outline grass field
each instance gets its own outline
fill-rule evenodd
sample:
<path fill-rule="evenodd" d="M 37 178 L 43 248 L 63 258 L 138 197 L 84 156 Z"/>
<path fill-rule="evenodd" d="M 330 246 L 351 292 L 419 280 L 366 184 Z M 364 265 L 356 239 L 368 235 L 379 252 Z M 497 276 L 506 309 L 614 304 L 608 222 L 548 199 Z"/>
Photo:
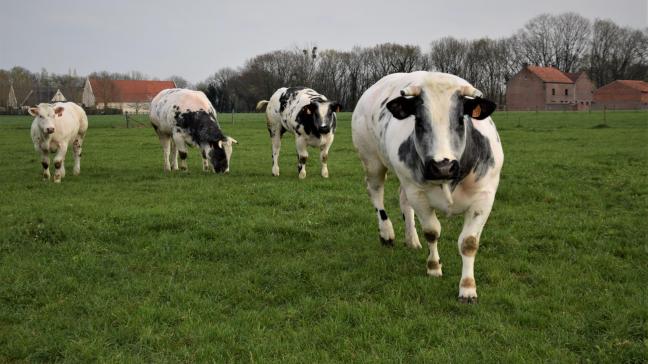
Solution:
<path fill-rule="evenodd" d="M 602 113 L 495 113 L 505 152 L 505 163 L 496 204 L 482 236 L 475 272 L 480 300 L 476 306 L 457 303 L 461 263 L 456 244 L 462 218 L 441 218 L 443 229 L 439 248 L 444 267 L 443 279 L 425 276 L 426 252 L 405 249 L 402 220 L 394 218 L 397 240 L 396 248 L 380 247 L 375 215 L 364 188 L 361 167 L 351 143 L 349 112 L 342 114 L 329 160 L 330 180 L 321 179 L 315 150 L 311 149 L 307 180 L 298 181 L 293 137 L 285 136 L 281 158 L 282 176 L 272 178 L 270 144 L 262 114 L 237 114 L 233 125 L 229 115 L 220 115 L 224 131 L 239 140 L 233 155 L 230 175 L 203 174 L 197 150 L 189 151 L 189 173 L 163 173 L 161 146 L 150 127 L 125 129 L 122 117 L 91 116 L 80 177 L 71 176 L 72 154 L 68 153 L 68 175 L 60 185 L 40 181 L 40 161 L 31 144 L 28 117 L 0 117 L 0 361 L 67 362 L 395 362 L 409 363 L 458 362 L 607 362 L 646 363 L 648 357 L 648 112 L 610 112 L 604 125 Z M 390 178 L 387 185 L 386 206 L 392 217 L 399 216 L 396 178 Z"/>

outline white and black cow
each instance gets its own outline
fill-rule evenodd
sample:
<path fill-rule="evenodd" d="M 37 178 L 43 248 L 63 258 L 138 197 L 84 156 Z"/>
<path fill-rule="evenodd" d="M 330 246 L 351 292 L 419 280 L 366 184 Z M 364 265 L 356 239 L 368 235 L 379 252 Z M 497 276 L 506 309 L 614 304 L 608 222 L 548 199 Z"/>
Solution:
<path fill-rule="evenodd" d="M 426 72 L 389 74 L 369 88 L 361 97 L 352 116 L 352 138 L 365 169 L 367 189 L 377 215 L 381 242 L 393 245 L 394 231 L 383 205 L 384 183 L 387 170 L 393 170 L 400 182 L 400 206 L 405 222 L 406 244 L 413 248 L 421 248 L 415 226 L 415 214 L 419 218 L 430 252 L 427 261 L 427 273 L 432 276 L 442 276 L 442 268 L 437 248 L 441 227 L 435 210 L 448 214 L 464 214 L 464 222 L 458 243 L 463 265 L 459 291 L 460 302 L 475 303 L 477 296 L 473 266 L 483 228 L 491 211 L 499 181 L 503 160 L 503 150 L 494 124 L 488 116 L 497 108 L 494 103 L 482 98 L 482 93 L 463 79 L 449 74 Z"/>
<path fill-rule="evenodd" d="M 267 127 L 272 141 L 272 157 L 273 161 L 272 172 L 273 176 L 279 176 L 279 156 L 281 145 L 281 138 L 286 131 L 290 131 L 295 134 L 296 146 L 298 157 L 298 174 L 301 179 L 306 177 L 306 164 L 308 156 L 307 146 L 320 147 L 321 176 L 327 179 L 329 175 L 327 164 L 329 150 L 333 142 L 336 128 L 336 112 L 339 112 L 341 107 L 339 103 L 330 101 L 323 95 L 309 88 L 299 87 L 279 88 L 271 97 L 269 101 L 264 100 L 257 103 L 257 110 L 261 111 L 266 106 Z"/>
<path fill-rule="evenodd" d="M 203 170 L 208 171 L 228 173 L 233 144 L 237 144 L 237 140 L 224 135 L 218 123 L 215 109 L 203 92 L 185 89 L 176 88 L 164 90 L 157 94 L 151 103 L 150 116 L 151 122 L 162 144 L 165 171 L 178 170 L 178 153 L 181 159 L 180 169 L 187 170 L 187 144 L 200 147 L 203 160 Z"/>
<path fill-rule="evenodd" d="M 31 135 L 36 151 L 40 153 L 43 170 L 43 178 L 49 180 L 50 176 L 49 167 L 50 160 L 49 153 L 55 153 L 54 160 L 55 171 L 53 179 L 54 183 L 60 183 L 65 174 L 65 168 L 64 164 L 68 146 L 71 142 L 73 147 L 74 159 L 73 174 L 79 176 L 83 141 L 88 127 L 88 121 L 85 111 L 79 106 L 71 102 L 60 102 L 52 104 L 42 103 L 35 107 L 28 108 L 28 112 L 35 117 L 31 126 Z"/>

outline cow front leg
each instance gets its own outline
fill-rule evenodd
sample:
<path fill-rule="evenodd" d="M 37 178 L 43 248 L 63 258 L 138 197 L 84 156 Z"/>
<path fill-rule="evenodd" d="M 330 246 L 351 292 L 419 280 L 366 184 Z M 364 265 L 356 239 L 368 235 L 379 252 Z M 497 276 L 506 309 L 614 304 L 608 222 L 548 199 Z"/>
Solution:
<path fill-rule="evenodd" d="M 418 217 L 422 227 L 423 233 L 428 244 L 429 250 L 429 255 L 426 264 L 426 271 L 428 275 L 436 277 L 442 276 L 442 266 L 438 250 L 438 241 L 441 231 L 441 226 L 434 209 L 430 205 L 426 195 L 424 192 L 415 188 L 405 189 L 406 197 Z"/>
<path fill-rule="evenodd" d="M 411 248 L 416 249 L 422 248 L 417 233 L 415 223 L 415 216 L 414 211 L 409 203 L 404 189 L 400 186 L 400 207 L 405 225 L 406 245 Z"/>
<path fill-rule="evenodd" d="M 53 179 L 53 183 L 60 183 L 61 179 L 65 177 L 65 168 L 64 163 L 68 145 L 64 143 L 60 143 L 56 154 L 54 158 L 54 163 L 55 171 Z"/>
<path fill-rule="evenodd" d="M 363 161 L 366 173 L 366 185 L 369 196 L 376 213 L 378 221 L 380 242 L 384 245 L 393 246 L 395 237 L 393 226 L 384 208 L 384 184 L 387 168 L 378 161 Z"/>
<path fill-rule="evenodd" d="M 50 176 L 49 166 L 50 160 L 49 155 L 49 151 L 45 150 L 40 150 L 41 158 L 41 164 L 43 169 L 42 174 L 43 179 L 45 180 L 49 180 L 51 175 Z"/>
<path fill-rule="evenodd" d="M 490 213 L 493 204 L 494 194 L 485 199 L 477 202 L 466 211 L 464 215 L 464 224 L 458 240 L 458 248 L 462 258 L 462 274 L 459 286 L 459 301 L 463 303 L 477 303 L 476 283 L 474 275 L 474 264 L 477 251 L 479 247 L 481 233 Z"/>
<path fill-rule="evenodd" d="M 210 172 L 211 170 L 208 158 L 208 152 L 204 146 L 201 150 L 202 161 L 203 169 L 204 172 Z"/>
<path fill-rule="evenodd" d="M 306 178 L 306 163 L 308 159 L 308 152 L 307 148 L 308 144 L 305 138 L 301 136 L 296 136 L 296 146 L 298 157 L 298 166 L 297 164 L 298 170 L 299 178 L 302 179 Z"/>
<path fill-rule="evenodd" d="M 272 143 L 272 176 L 279 176 L 280 172 L 279 163 L 279 158 L 281 146 L 281 132 L 274 132 L 270 131 Z"/>
<path fill-rule="evenodd" d="M 80 173 L 80 167 L 82 152 L 83 139 L 83 135 L 78 135 L 76 139 L 74 140 L 73 145 L 73 151 L 74 161 L 73 174 L 77 177 Z"/>
<path fill-rule="evenodd" d="M 320 153 L 321 171 L 321 175 L 324 179 L 329 177 L 329 173 L 327 165 L 328 157 L 329 150 L 332 144 L 334 139 L 334 135 L 331 133 L 327 141 L 320 146 Z"/>
<path fill-rule="evenodd" d="M 188 157 L 187 148 L 183 136 L 179 133 L 173 133 L 173 141 L 176 147 L 180 161 L 180 170 L 184 171 L 188 170 L 187 163 L 187 155 Z"/>

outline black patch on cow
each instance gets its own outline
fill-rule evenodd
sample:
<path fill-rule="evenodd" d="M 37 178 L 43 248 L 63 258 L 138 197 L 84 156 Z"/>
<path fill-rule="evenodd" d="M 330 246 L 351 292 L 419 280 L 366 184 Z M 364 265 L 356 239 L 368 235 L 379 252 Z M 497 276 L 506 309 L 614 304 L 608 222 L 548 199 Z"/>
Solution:
<path fill-rule="evenodd" d="M 415 136 L 413 132 L 400 146 L 398 152 L 399 157 L 400 161 L 404 163 L 412 172 L 414 177 L 419 181 L 423 181 L 423 164 L 419 157 L 415 147 L 415 142 L 414 140 Z"/>
<path fill-rule="evenodd" d="M 389 99 L 389 97 L 385 98 L 381 103 L 380 106 L 381 108 L 385 106 L 385 105 Z"/>
<path fill-rule="evenodd" d="M 212 148 L 209 154 L 212 164 L 216 173 L 221 173 L 226 171 L 228 167 L 228 163 L 226 155 L 224 149 L 219 147 L 217 143 L 211 145 Z"/>
<path fill-rule="evenodd" d="M 293 98 L 301 91 L 305 89 L 305 87 L 291 87 L 287 89 L 286 89 L 282 95 L 281 95 L 279 100 L 280 102 L 280 112 L 283 112 L 285 109 L 289 100 Z"/>
<path fill-rule="evenodd" d="M 454 187 L 469 174 L 473 171 L 476 175 L 476 181 L 487 173 L 488 169 L 494 166 L 495 162 L 488 138 L 487 138 L 471 125 L 473 124 L 468 122 L 466 129 L 466 145 L 462 155 L 459 161 L 459 170 L 457 178 L 453 180 L 452 187 Z"/>
<path fill-rule="evenodd" d="M 152 126 L 157 133 L 158 129 L 158 128 L 155 124 L 151 123 Z"/>
<path fill-rule="evenodd" d="M 219 141 L 226 142 L 227 139 L 220 129 L 213 115 L 203 111 L 189 111 L 182 113 L 176 111 L 176 126 L 180 128 L 189 135 L 194 145 L 210 145 L 212 149 L 209 154 L 210 160 L 216 172 L 224 172 L 228 167 L 225 151 L 218 145 Z"/>
<path fill-rule="evenodd" d="M 285 129 L 282 125 L 280 131 L 280 136 L 282 136 L 286 133 L 287 129 Z"/>
<path fill-rule="evenodd" d="M 187 153 L 183 151 L 179 151 L 178 154 L 179 152 L 180 159 L 184 160 L 187 159 Z"/>
<path fill-rule="evenodd" d="M 55 168 L 58 169 L 61 167 L 62 163 L 61 161 L 56 161 L 54 164 Z"/>
<path fill-rule="evenodd" d="M 380 209 L 378 212 L 382 221 L 384 221 L 388 219 L 388 216 L 385 210 L 384 209 Z"/>
<path fill-rule="evenodd" d="M 47 162 L 43 162 L 41 163 L 43 168 L 44 169 L 48 169 L 49 165 L 49 163 Z"/>
<path fill-rule="evenodd" d="M 384 246 L 393 247 L 394 245 L 394 240 L 392 239 L 385 239 L 381 237 L 380 238 L 381 244 Z"/>

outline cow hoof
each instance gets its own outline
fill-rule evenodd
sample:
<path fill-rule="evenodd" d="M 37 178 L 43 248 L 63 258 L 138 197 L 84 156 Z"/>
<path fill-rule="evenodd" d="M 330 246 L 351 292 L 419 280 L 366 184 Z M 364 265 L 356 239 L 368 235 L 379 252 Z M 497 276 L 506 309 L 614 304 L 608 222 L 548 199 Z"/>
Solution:
<path fill-rule="evenodd" d="M 428 276 L 437 277 L 441 277 L 442 275 L 442 264 L 439 262 L 431 261 L 427 261 L 427 274 Z"/>
<path fill-rule="evenodd" d="M 478 302 L 478 297 L 459 297 L 458 299 L 459 303 L 464 304 L 477 304 Z"/>
<path fill-rule="evenodd" d="M 278 171 L 275 173 L 273 170 L 272 174 L 274 177 L 278 177 L 280 175 Z"/>
<path fill-rule="evenodd" d="M 300 172 L 299 175 L 299 179 L 305 179 L 306 177 L 306 173 L 304 172 Z"/>
<path fill-rule="evenodd" d="M 414 239 L 406 239 L 405 244 L 408 248 L 415 249 L 422 249 L 422 246 L 417 238 Z"/>
<path fill-rule="evenodd" d="M 392 247 L 394 246 L 394 240 L 392 239 L 386 239 L 382 237 L 380 237 L 380 241 L 383 246 L 387 246 Z"/>
<path fill-rule="evenodd" d="M 61 179 L 54 179 L 53 182 L 56 183 L 61 183 Z"/>
<path fill-rule="evenodd" d="M 79 170 L 75 170 L 74 172 L 73 170 L 73 174 L 74 176 L 78 176 L 80 175 L 80 171 Z"/>
<path fill-rule="evenodd" d="M 325 178 L 329 178 L 329 174 L 328 171 L 322 171 L 321 174 L 322 177 Z"/>

